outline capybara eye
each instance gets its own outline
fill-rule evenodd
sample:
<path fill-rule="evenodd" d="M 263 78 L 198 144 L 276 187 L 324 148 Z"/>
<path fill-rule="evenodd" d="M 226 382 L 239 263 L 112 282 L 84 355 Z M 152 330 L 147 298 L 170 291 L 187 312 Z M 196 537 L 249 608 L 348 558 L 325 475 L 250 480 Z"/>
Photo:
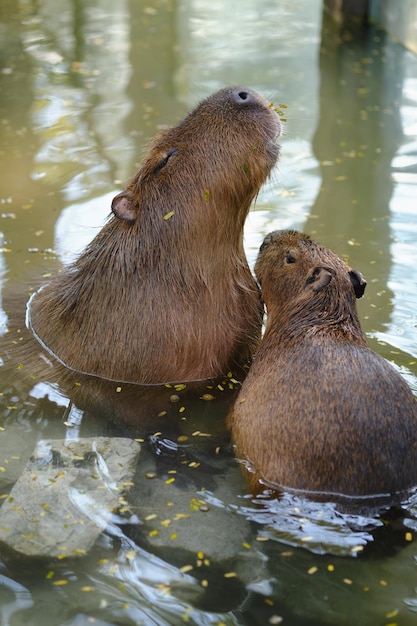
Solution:
<path fill-rule="evenodd" d="M 157 174 L 161 169 L 165 167 L 169 160 L 172 156 L 178 153 L 178 149 L 174 148 L 172 148 L 167 151 L 165 156 L 158 164 L 155 168 L 154 170 L 154 174 Z"/>
<path fill-rule="evenodd" d="M 288 251 L 287 250 L 285 257 L 285 261 L 287 264 L 291 264 L 296 262 L 296 258 Z"/>

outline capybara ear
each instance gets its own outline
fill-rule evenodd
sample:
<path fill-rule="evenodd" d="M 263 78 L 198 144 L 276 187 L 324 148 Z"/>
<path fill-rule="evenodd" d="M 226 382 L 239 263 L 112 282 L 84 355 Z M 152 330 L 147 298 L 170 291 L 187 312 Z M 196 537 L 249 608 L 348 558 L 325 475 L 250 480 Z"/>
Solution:
<path fill-rule="evenodd" d="M 334 270 L 330 267 L 323 264 L 321 264 L 314 267 L 309 271 L 307 280 L 306 281 L 306 287 L 310 288 L 313 292 L 317 292 L 324 288 L 328 286 L 335 274 Z"/>
<path fill-rule="evenodd" d="M 130 222 L 135 222 L 137 215 L 137 209 L 129 193 L 124 191 L 114 197 L 111 206 L 112 211 L 117 218 Z"/>
<path fill-rule="evenodd" d="M 364 294 L 367 282 L 359 271 L 353 270 L 349 270 L 349 276 L 355 291 L 356 298 L 361 298 Z"/>

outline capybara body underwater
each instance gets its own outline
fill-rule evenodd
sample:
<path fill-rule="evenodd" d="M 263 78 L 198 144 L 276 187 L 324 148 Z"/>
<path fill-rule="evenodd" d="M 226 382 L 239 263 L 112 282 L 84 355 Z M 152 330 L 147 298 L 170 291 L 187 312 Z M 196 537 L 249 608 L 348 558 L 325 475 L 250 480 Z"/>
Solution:
<path fill-rule="evenodd" d="M 417 405 L 415 397 L 403 378 L 385 359 L 370 349 L 362 331 L 357 313 L 356 298 L 362 296 L 366 283 L 360 273 L 352 270 L 336 255 L 304 235 L 294 231 L 276 231 L 266 236 L 254 267 L 267 311 L 266 330 L 251 368 L 228 418 L 238 457 L 245 461 L 250 490 L 262 491 L 262 485 L 346 496 L 388 495 L 405 490 L 417 484 Z"/>
<path fill-rule="evenodd" d="M 243 227 L 250 206 L 278 159 L 279 118 L 271 106 L 254 91 L 238 87 L 223 88 L 203 101 L 177 125 L 160 133 L 154 140 L 142 165 L 126 189 L 115 197 L 112 204 L 112 217 L 76 261 L 58 273 L 32 297 L 28 305 L 27 323 L 36 338 L 56 359 L 73 370 L 121 381 L 149 384 L 204 379 L 220 376 L 248 362 L 259 342 L 262 322 L 262 306 L 258 288 L 249 269 L 243 247 Z"/>

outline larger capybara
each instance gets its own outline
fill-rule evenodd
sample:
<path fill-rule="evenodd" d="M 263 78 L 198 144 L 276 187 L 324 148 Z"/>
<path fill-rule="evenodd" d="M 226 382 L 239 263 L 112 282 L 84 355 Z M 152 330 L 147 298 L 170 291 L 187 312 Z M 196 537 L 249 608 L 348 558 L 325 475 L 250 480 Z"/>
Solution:
<path fill-rule="evenodd" d="M 202 379 L 219 376 L 249 360 L 259 342 L 262 318 L 262 306 L 258 288 L 249 269 L 243 247 L 243 227 L 251 204 L 277 161 L 280 122 L 272 107 L 253 90 L 230 86 L 215 93 L 202 102 L 177 125 L 160 133 L 154 140 L 142 165 L 125 191 L 118 194 L 112 202 L 112 217 L 76 261 L 57 274 L 31 298 L 28 307 L 27 323 L 38 341 L 63 364 L 77 371 L 117 380 L 149 384 Z"/>
<path fill-rule="evenodd" d="M 272 232 L 263 241 L 255 266 L 267 312 L 266 330 L 258 351 L 228 419 L 238 458 L 246 460 L 251 491 L 259 491 L 265 483 L 269 486 L 347 496 L 389 495 L 403 491 L 417 483 L 417 405 L 415 397 L 403 378 L 385 359 L 370 349 L 362 332 L 355 300 L 363 294 L 366 281 L 333 253 L 304 235 L 291 230 Z"/>

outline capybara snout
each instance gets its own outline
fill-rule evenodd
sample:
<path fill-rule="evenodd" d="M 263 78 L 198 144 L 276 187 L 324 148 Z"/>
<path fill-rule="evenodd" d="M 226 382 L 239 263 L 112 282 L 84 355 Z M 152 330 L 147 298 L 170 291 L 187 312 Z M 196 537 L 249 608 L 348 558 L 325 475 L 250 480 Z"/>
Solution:
<path fill-rule="evenodd" d="M 33 296 L 28 306 L 28 325 L 43 348 L 73 370 L 116 380 L 149 384 L 212 378 L 244 365 L 251 357 L 259 342 L 262 319 L 262 308 L 258 288 L 249 269 L 243 247 L 243 227 L 250 206 L 279 157 L 280 120 L 270 104 L 254 91 L 240 87 L 227 87 L 206 98 L 178 124 L 159 133 L 152 142 L 141 166 L 125 189 L 115 196 L 112 203 L 113 216 L 77 260 L 57 274 Z"/>
<path fill-rule="evenodd" d="M 361 328 L 355 300 L 363 294 L 366 283 L 361 274 L 351 269 L 331 251 L 297 231 L 278 231 L 268 235 L 261 247 L 255 267 L 267 313 L 266 330 L 251 368 L 228 418 L 237 456 L 247 461 L 253 471 L 246 473 L 251 491 L 262 489 L 261 483 L 333 496 L 370 496 L 400 492 L 417 484 L 417 405 L 415 397 L 403 378 L 385 359 L 370 349 Z"/>

